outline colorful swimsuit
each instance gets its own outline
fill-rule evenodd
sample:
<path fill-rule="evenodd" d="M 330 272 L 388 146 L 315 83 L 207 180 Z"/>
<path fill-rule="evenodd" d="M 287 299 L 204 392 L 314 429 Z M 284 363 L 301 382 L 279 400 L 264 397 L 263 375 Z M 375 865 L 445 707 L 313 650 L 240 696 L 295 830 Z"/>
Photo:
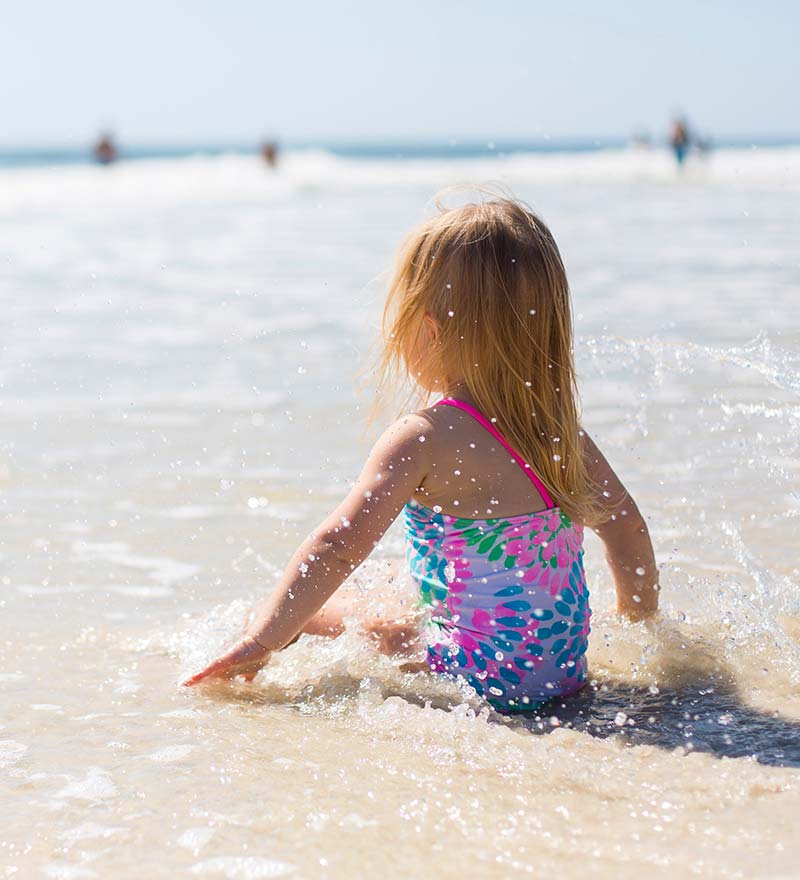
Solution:
<path fill-rule="evenodd" d="M 475 418 L 510 454 L 534 484 L 548 508 L 543 511 L 482 520 L 461 518 L 432 510 L 412 500 L 403 509 L 408 562 L 423 602 L 431 607 L 427 654 L 428 663 L 435 672 L 462 677 L 499 712 L 528 711 L 550 698 L 570 694 L 585 685 L 587 668 L 586 653 L 590 628 L 589 594 L 583 568 L 582 527 L 572 522 L 555 504 L 539 478 L 485 417 L 463 401 L 445 398 L 436 404 L 457 407 Z"/>

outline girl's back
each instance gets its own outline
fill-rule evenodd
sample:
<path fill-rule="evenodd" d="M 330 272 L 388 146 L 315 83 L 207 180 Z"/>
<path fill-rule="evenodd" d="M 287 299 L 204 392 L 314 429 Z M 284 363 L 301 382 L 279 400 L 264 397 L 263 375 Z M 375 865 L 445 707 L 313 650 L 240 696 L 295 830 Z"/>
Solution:
<path fill-rule="evenodd" d="M 505 711 L 524 711 L 549 698 L 578 690 L 585 681 L 590 612 L 582 560 L 582 528 L 559 510 L 543 484 L 487 418 L 466 400 L 449 398 L 425 412 L 431 429 L 418 440 L 429 444 L 430 472 L 403 512 L 409 566 L 423 602 L 430 607 L 430 622 L 427 628 L 427 660 L 433 671 L 461 676 L 496 708 Z"/>

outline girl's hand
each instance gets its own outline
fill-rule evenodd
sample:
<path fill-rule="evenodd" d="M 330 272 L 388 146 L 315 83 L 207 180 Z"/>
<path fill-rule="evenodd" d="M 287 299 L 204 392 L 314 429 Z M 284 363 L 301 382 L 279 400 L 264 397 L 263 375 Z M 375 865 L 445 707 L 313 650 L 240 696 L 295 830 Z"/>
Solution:
<path fill-rule="evenodd" d="M 246 636 L 221 656 L 213 661 L 204 669 L 182 682 L 183 686 L 191 686 L 207 678 L 219 678 L 232 679 L 241 674 L 249 682 L 253 680 L 258 671 L 266 665 L 273 653 L 250 637 Z"/>

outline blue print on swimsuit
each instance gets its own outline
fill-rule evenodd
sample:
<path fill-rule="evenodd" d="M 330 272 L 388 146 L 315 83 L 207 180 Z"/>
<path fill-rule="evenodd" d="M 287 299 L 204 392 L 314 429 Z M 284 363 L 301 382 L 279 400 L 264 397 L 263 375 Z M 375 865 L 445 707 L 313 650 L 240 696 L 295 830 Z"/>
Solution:
<path fill-rule="evenodd" d="M 421 600 L 425 605 L 439 606 L 444 603 L 447 593 L 446 569 L 447 559 L 437 551 L 444 528 L 443 517 L 430 510 L 428 515 L 419 516 L 417 503 L 412 502 L 404 507 L 404 521 L 406 537 L 406 556 L 411 574 L 419 587 Z"/>

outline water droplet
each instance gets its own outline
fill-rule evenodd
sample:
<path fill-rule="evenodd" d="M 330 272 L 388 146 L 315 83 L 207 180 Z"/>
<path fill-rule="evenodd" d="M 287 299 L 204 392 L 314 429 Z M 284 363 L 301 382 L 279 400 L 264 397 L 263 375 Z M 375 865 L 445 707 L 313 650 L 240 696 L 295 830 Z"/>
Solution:
<path fill-rule="evenodd" d="M 619 711 L 616 715 L 614 721 L 615 725 L 621 727 L 625 725 L 627 721 L 627 715 L 623 712 Z"/>
<path fill-rule="evenodd" d="M 645 575 L 645 569 L 640 566 L 635 569 L 635 573 L 640 577 Z"/>

